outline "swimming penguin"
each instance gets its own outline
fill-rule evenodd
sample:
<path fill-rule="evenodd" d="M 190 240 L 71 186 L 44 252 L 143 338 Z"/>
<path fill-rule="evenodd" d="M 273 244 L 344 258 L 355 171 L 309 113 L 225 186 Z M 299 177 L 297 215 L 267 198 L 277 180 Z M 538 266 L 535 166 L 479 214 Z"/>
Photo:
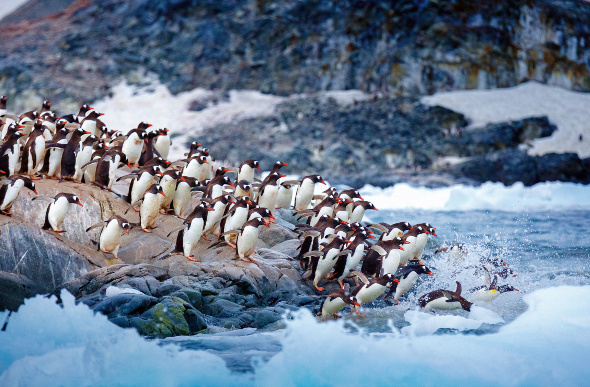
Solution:
<path fill-rule="evenodd" d="M 362 222 L 366 210 L 373 210 L 377 211 L 377 208 L 370 202 L 361 200 L 353 203 L 352 209 L 352 213 L 350 215 L 349 222 L 351 223 L 358 222 Z"/>
<path fill-rule="evenodd" d="M 332 318 L 336 319 L 341 317 L 336 314 L 348 305 L 360 307 L 355 297 L 348 293 L 348 284 L 345 284 L 346 288 L 340 289 L 334 289 L 324 296 L 325 298 L 320 307 L 320 311 L 317 316 L 320 316 L 322 321 L 326 321 Z"/>
<path fill-rule="evenodd" d="M 137 166 L 147 135 L 145 130 L 152 125 L 141 122 L 138 127 L 129 131 L 126 138 L 123 143 L 122 148 L 123 153 L 125 153 L 129 163 L 133 166 Z"/>
<path fill-rule="evenodd" d="M 297 190 L 295 198 L 294 209 L 297 211 L 303 210 L 308 208 L 313 198 L 314 194 L 315 184 L 318 183 L 326 184 L 320 175 L 309 175 L 302 178 L 299 186 Z"/>
<path fill-rule="evenodd" d="M 254 182 L 254 177 L 255 169 L 261 170 L 258 160 L 247 160 L 242 162 L 238 170 L 237 178 L 236 180 L 238 183 L 243 180 L 250 182 Z"/>
<path fill-rule="evenodd" d="M 22 151 L 22 157 L 20 173 L 28 175 L 32 180 L 37 180 L 40 178 L 35 176 L 42 160 L 43 160 L 45 152 L 45 139 L 43 136 L 43 127 L 41 119 L 36 119 L 33 124 L 33 128 Z"/>
<path fill-rule="evenodd" d="M 454 291 L 440 289 L 427 293 L 419 298 L 419 305 L 427 312 L 434 309 L 445 310 L 450 310 L 463 309 L 469 312 L 473 304 L 461 296 L 461 283 L 456 280 L 456 290 Z"/>
<path fill-rule="evenodd" d="M 192 250 L 203 235 L 204 228 L 207 221 L 208 211 L 213 211 L 213 208 L 208 207 L 206 203 L 199 203 L 184 222 L 184 228 L 179 231 L 176 241 L 176 252 L 183 253 L 185 257 L 192 261 L 198 262 L 191 253 Z"/>
<path fill-rule="evenodd" d="M 338 257 L 341 255 L 349 254 L 350 250 L 341 250 L 345 244 L 351 242 L 338 236 L 335 236 L 330 243 L 325 246 L 322 251 L 312 251 L 303 255 L 311 257 L 311 271 L 308 278 L 313 280 L 313 284 L 318 291 L 323 291 L 325 287 L 319 287 L 318 285 L 319 281 L 326 277 L 330 271 L 334 268 Z"/>
<path fill-rule="evenodd" d="M 353 290 L 352 295 L 356 297 L 358 304 L 362 305 L 373 301 L 385 293 L 388 288 L 395 288 L 398 281 L 392 274 L 383 274 L 376 278 L 368 279 L 360 273 L 357 272 L 363 283 Z M 361 315 L 359 307 L 357 307 L 352 311 L 357 313 L 357 315 Z"/>
<path fill-rule="evenodd" d="M 498 275 L 494 275 L 492 279 L 490 274 L 485 270 L 485 281 L 486 285 L 477 287 L 469 291 L 470 295 L 468 297 L 470 302 L 481 301 L 488 302 L 494 299 L 502 293 L 519 290 L 510 285 L 497 286 Z"/>
<path fill-rule="evenodd" d="M 45 221 L 43 227 L 44 230 L 48 230 L 51 228 L 54 232 L 61 233 L 66 232 L 65 230 L 61 230 L 60 228 L 69 210 L 70 204 L 78 204 L 79 206 L 83 206 L 79 198 L 75 194 L 65 193 L 60 193 L 54 197 L 54 201 L 48 205 L 45 217 Z"/>
<path fill-rule="evenodd" d="M 0 187 L 0 211 L 2 214 L 10 216 L 10 210 L 12 206 L 16 200 L 22 188 L 25 187 L 37 194 L 36 190 L 35 185 L 31 179 L 27 177 L 21 176 L 12 176 L 6 180 L 4 180 L 4 184 Z"/>
<path fill-rule="evenodd" d="M 276 204 L 276 208 L 290 209 L 293 196 L 293 186 L 287 182 L 282 182 L 279 187 Z"/>
<path fill-rule="evenodd" d="M 417 280 L 420 274 L 427 274 L 432 276 L 433 274 L 425 265 L 421 264 L 409 264 L 411 265 L 404 266 L 399 269 L 400 271 L 398 275 L 399 277 L 399 283 L 396 289 L 395 294 L 393 298 L 396 303 L 400 305 L 399 299 L 413 287 Z"/>
<path fill-rule="evenodd" d="M 21 132 L 14 132 L 7 135 L 7 137 L 4 142 L 0 147 L 0 175 L 11 176 L 15 174 L 16 168 L 20 155 L 21 144 L 19 140 L 25 135 Z"/>
<path fill-rule="evenodd" d="M 253 260 L 252 256 L 255 252 L 256 244 L 259 233 L 259 227 L 263 225 L 267 226 L 270 224 L 263 218 L 256 218 L 246 222 L 239 230 L 230 230 L 227 232 L 237 234 L 236 247 L 236 251 L 239 258 L 244 261 L 256 264 L 258 263 Z"/>
<path fill-rule="evenodd" d="M 159 195 L 165 196 L 161 186 L 157 184 L 152 184 L 150 188 L 145 192 L 142 199 L 139 199 L 142 201 L 139 213 L 140 219 L 140 225 L 142 230 L 149 233 L 154 227 L 155 221 L 159 213 L 160 207 L 160 200 Z"/>
<path fill-rule="evenodd" d="M 130 222 L 118 215 L 115 215 L 108 220 L 94 225 L 85 230 L 87 232 L 98 227 L 102 227 L 98 240 L 98 249 L 103 252 L 112 254 L 115 259 L 119 258 L 117 254 L 120 247 L 120 239 L 123 231 L 128 235 L 131 228 Z"/>

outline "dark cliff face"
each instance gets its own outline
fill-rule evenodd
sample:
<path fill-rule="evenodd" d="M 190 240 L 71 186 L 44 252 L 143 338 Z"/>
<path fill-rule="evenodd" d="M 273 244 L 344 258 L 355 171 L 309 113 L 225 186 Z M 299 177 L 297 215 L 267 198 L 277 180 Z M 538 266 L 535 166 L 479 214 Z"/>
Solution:
<path fill-rule="evenodd" d="M 257 89 L 268 93 L 287 94 L 324 90 L 357 89 L 402 95 L 425 94 L 441 90 L 506 87 L 531 79 L 576 90 L 590 90 L 590 3 L 580 0 L 518 0 L 448 1 L 444 0 L 356 1 L 348 0 L 258 1 L 182 0 L 154 1 L 88 0 L 60 1 L 60 7 L 52 8 L 47 0 L 31 0 L 26 7 L 44 3 L 43 13 L 20 14 L 6 17 L 0 26 L 0 90 L 12 97 L 32 90 L 54 100 L 88 101 L 107 94 L 110 87 L 122 77 L 138 82 L 136 71 L 140 69 L 155 73 L 174 92 L 200 87 L 219 89 Z M 60 12 L 52 15 L 51 8 Z"/>

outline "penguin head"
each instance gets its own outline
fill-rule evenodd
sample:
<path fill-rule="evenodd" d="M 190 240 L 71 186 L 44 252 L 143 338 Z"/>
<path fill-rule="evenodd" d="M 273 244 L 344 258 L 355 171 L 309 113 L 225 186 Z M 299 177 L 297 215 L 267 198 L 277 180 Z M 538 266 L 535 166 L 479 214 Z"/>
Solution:
<path fill-rule="evenodd" d="M 24 187 L 25 187 L 37 194 L 36 188 L 34 182 L 29 178 L 24 176 L 20 176 L 16 179 L 19 179 L 23 181 L 24 183 Z"/>
<path fill-rule="evenodd" d="M 497 290 L 501 293 L 503 293 L 513 291 L 520 291 L 512 286 L 512 285 L 507 284 L 505 285 L 504 285 L 497 287 Z"/>
<path fill-rule="evenodd" d="M 83 205 L 80 200 L 78 196 L 73 194 L 69 194 L 66 196 L 69 203 L 74 204 L 78 204 L 79 206 L 83 206 Z"/>

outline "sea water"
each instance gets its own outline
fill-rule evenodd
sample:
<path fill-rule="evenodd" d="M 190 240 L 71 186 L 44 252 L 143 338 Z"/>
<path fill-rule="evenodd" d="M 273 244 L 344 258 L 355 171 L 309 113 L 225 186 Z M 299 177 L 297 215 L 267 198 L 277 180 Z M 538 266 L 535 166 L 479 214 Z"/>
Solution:
<path fill-rule="evenodd" d="M 361 190 L 366 199 L 373 200 L 381 210 L 366 213 L 371 222 L 428 222 L 436 227 L 437 238 L 430 237 L 423 259 L 434 275 L 421 277 L 416 285 L 402 300 L 402 305 L 392 305 L 381 300 L 362 308 L 364 317 L 350 316 L 346 310 L 340 320 L 319 323 L 310 310 L 303 309 L 285 316 L 283 329 L 265 330 L 245 329 L 161 340 L 145 340 L 132 329 L 123 329 L 75 301 L 71 295 L 62 292 L 63 305 L 57 305 L 55 298 L 36 297 L 28 300 L 9 320 L 6 331 L 0 333 L 0 386 L 55 385 L 265 385 L 452 385 L 463 384 L 494 385 L 586 385 L 590 374 L 587 364 L 590 354 L 590 208 L 586 204 L 589 186 L 548 183 L 533 187 L 485 185 L 476 189 L 456 186 L 444 191 L 398 187 L 382 190 L 371 187 Z M 497 258 L 506 262 L 513 273 L 499 280 L 499 284 L 511 284 L 520 291 L 501 294 L 491 302 L 476 302 L 471 311 L 421 312 L 417 305 L 418 296 L 435 289 L 455 289 L 455 281 L 461 282 L 465 297 L 471 288 L 485 284 L 484 276 L 478 267 L 481 260 Z M 462 243 L 468 253 L 458 256 L 447 253 L 433 253 L 438 247 Z M 419 194 L 439 202 L 436 206 L 418 198 Z M 0 322 L 4 321 L 9 313 L 0 313 Z"/>

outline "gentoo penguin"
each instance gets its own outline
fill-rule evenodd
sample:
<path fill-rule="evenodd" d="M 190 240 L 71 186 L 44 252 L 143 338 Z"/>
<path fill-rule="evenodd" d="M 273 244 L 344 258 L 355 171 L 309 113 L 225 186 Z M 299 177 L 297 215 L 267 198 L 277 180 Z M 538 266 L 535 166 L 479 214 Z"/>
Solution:
<path fill-rule="evenodd" d="M 188 159 L 186 163 L 181 172 L 182 176 L 194 178 L 200 181 L 204 180 L 209 178 L 211 166 L 209 164 L 205 156 L 198 155 L 194 155 Z"/>
<path fill-rule="evenodd" d="M 177 180 L 177 184 L 172 203 L 172 207 L 176 216 L 182 219 L 184 219 L 182 216 L 188 207 L 190 203 L 192 195 L 191 190 L 192 188 L 197 186 L 199 182 L 194 178 L 184 176 L 182 180 Z"/>
<path fill-rule="evenodd" d="M 365 254 L 366 246 L 367 245 L 366 240 L 374 237 L 363 230 L 358 230 L 351 239 L 351 243 L 346 246 L 346 249 L 350 251 L 350 254 L 342 255 L 337 259 L 336 265 L 334 267 L 334 271 L 330 279 L 335 278 L 339 283 L 342 289 L 343 287 L 343 280 L 347 277 L 354 271 L 355 271 L 361 260 Z"/>
<path fill-rule="evenodd" d="M 170 131 L 166 128 L 158 129 L 158 135 L 155 139 L 154 144 L 154 148 L 156 151 L 163 159 L 168 160 L 169 153 L 170 147 L 172 143 L 171 139 L 168 133 Z"/>
<path fill-rule="evenodd" d="M 206 203 L 199 203 L 184 222 L 184 228 L 179 231 L 176 241 L 176 252 L 183 253 L 185 257 L 192 261 L 197 261 L 191 253 L 192 250 L 203 235 L 204 228 L 207 221 L 208 211 L 213 211 L 213 208 L 209 208 Z"/>
<path fill-rule="evenodd" d="M 141 122 L 138 127 L 129 131 L 126 138 L 123 143 L 122 150 L 125 154 L 127 158 L 129 163 L 133 166 L 137 166 L 147 135 L 145 130 L 152 125 Z"/>
<path fill-rule="evenodd" d="M 154 149 L 154 142 L 155 138 L 159 137 L 160 133 L 159 131 L 147 131 L 144 145 L 138 162 L 139 166 L 144 166 L 147 162 L 155 157 L 160 157 L 158 152 Z"/>
<path fill-rule="evenodd" d="M 51 141 L 53 137 L 56 132 L 56 122 L 59 118 L 55 114 L 51 112 L 40 113 L 40 119 L 42 120 L 43 130 L 44 128 L 43 135 L 46 141 Z"/>
<path fill-rule="evenodd" d="M 497 286 L 498 275 L 494 275 L 492 280 L 490 275 L 486 269 L 485 274 L 485 279 L 486 285 L 480 286 L 470 290 L 469 292 L 470 294 L 468 297 L 471 302 L 481 301 L 488 302 L 494 299 L 499 295 L 506 292 L 519 290 L 510 285 Z"/>
<path fill-rule="evenodd" d="M 143 231 L 147 232 L 151 232 L 150 228 L 151 229 L 155 228 L 154 224 L 157 217 L 159 213 L 160 207 L 160 200 L 159 195 L 164 195 L 163 191 L 161 186 L 157 184 L 152 184 L 150 188 L 144 193 L 139 213 L 140 219 L 140 225 Z"/>
<path fill-rule="evenodd" d="M 42 228 L 45 230 L 51 229 L 59 234 L 67 231 L 61 230 L 60 228 L 69 210 L 70 204 L 78 204 L 79 206 L 83 206 L 79 199 L 76 195 L 68 193 L 60 193 L 54 197 L 54 201 L 49 204 L 46 212 L 44 224 Z"/>
<path fill-rule="evenodd" d="M 329 195 L 323 200 L 314 207 L 313 211 L 314 215 L 310 217 L 309 221 L 309 225 L 315 226 L 321 216 L 325 214 L 331 217 L 334 215 L 334 205 L 342 202 L 342 199 L 336 197 L 331 195 Z"/>
<path fill-rule="evenodd" d="M 80 123 L 80 128 L 88 133 L 97 137 L 100 137 L 102 133 L 98 133 L 97 128 L 97 119 L 105 113 L 99 113 L 95 111 L 91 111 L 84 117 Z"/>
<path fill-rule="evenodd" d="M 171 208 L 171 204 L 175 193 L 178 179 L 184 181 L 184 177 L 181 176 L 179 172 L 173 169 L 164 172 L 160 180 L 160 184 L 164 193 L 164 198 L 162 198 L 160 208 L 160 212 L 163 213 L 167 212 Z"/>
<path fill-rule="evenodd" d="M 348 199 L 341 199 L 341 201 L 334 206 L 334 211 L 333 209 L 334 217 L 334 218 L 338 219 L 343 222 L 347 222 L 348 224 L 349 218 L 349 213 L 347 209 L 348 204 L 353 203 L 352 200 Z"/>
<path fill-rule="evenodd" d="M 422 257 L 425 246 L 428 240 L 428 235 L 433 235 L 431 236 L 437 237 L 435 232 L 435 228 L 428 223 L 415 224 L 413 228 L 422 228 L 426 231 L 418 234 L 416 240 L 416 244 L 414 248 L 413 255 L 411 259 L 419 259 Z"/>
<path fill-rule="evenodd" d="M 319 287 L 318 285 L 319 281 L 326 277 L 330 271 L 334 268 L 338 257 L 349 253 L 349 250 L 341 250 L 345 244 L 351 242 L 338 236 L 335 236 L 330 243 L 325 246 L 322 251 L 312 251 L 303 255 L 311 257 L 311 270 L 309 279 L 313 279 L 313 284 L 318 291 L 323 291 L 325 287 Z"/>
<path fill-rule="evenodd" d="M 365 214 L 366 210 L 373 210 L 377 211 L 377 208 L 370 202 L 362 200 L 353 203 L 352 209 L 352 213 L 350 215 L 349 222 L 352 223 L 357 222 L 361 222 Z"/>
<path fill-rule="evenodd" d="M 11 176 L 9 179 L 5 180 L 3 185 L 0 188 L 0 212 L 6 215 L 10 216 L 10 210 L 12 206 L 16 200 L 22 188 L 25 187 L 37 194 L 36 190 L 35 185 L 32 180 L 27 177 L 21 176 Z"/>
<path fill-rule="evenodd" d="M 389 240 L 393 239 L 397 237 L 402 237 L 406 231 L 411 230 L 412 226 L 407 222 L 400 222 L 393 224 L 389 224 L 382 222 L 378 224 L 372 224 L 367 227 L 381 231 L 382 233 L 379 240 Z"/>
<path fill-rule="evenodd" d="M 389 287 L 394 288 L 398 280 L 391 274 L 383 274 L 376 278 L 368 279 L 361 274 L 357 272 L 363 283 L 353 290 L 352 295 L 356 297 L 358 304 L 362 305 L 363 304 L 372 302 L 383 294 Z M 359 307 L 356 307 L 354 311 L 356 311 L 357 315 L 361 315 Z"/>
<path fill-rule="evenodd" d="M 406 265 L 410 259 L 414 259 L 418 254 L 421 258 L 425 243 L 422 238 L 419 241 L 418 236 L 422 234 L 429 234 L 430 232 L 422 227 L 417 225 L 415 225 L 412 229 L 402 236 L 402 239 L 410 243 L 408 245 L 405 249 L 401 256 L 401 260 L 400 265 Z"/>
<path fill-rule="evenodd" d="M 21 144 L 19 140 L 25 135 L 21 132 L 14 132 L 7 135 L 7 137 L 4 142 L 0 147 L 0 175 L 11 176 L 15 174 L 16 168 L 20 155 Z"/>
<path fill-rule="evenodd" d="M 45 139 L 43 136 L 43 127 L 41 119 L 36 119 L 34 122 L 33 128 L 22 151 L 22 157 L 20 173 L 28 175 L 31 179 L 35 180 L 40 179 L 35 176 L 42 160 L 43 160 L 45 152 Z"/>
<path fill-rule="evenodd" d="M 48 148 L 46 152 L 43 168 L 40 173 L 44 173 L 46 177 L 56 179 L 60 177 L 61 167 L 61 159 L 65 148 Z M 69 131 L 63 127 L 59 128 L 61 129 L 56 129 L 56 132 L 52 139 L 52 143 L 60 144 L 64 146 L 68 142 L 67 138 Z"/>
<path fill-rule="evenodd" d="M 24 113 L 19 116 L 18 120 L 18 124 L 23 126 L 23 133 L 27 135 L 32 131 L 35 120 L 38 118 L 38 111 L 34 110 L 36 111 L 29 111 Z"/>
<path fill-rule="evenodd" d="M 361 305 L 357 302 L 356 298 L 348 293 L 348 289 L 342 289 L 336 289 L 332 290 L 324 296 L 325 298 L 320 307 L 320 311 L 318 314 L 321 318 L 322 321 L 326 321 L 332 318 L 336 319 L 340 317 L 336 314 L 346 307 L 346 305 L 355 306 L 359 307 Z"/>
<path fill-rule="evenodd" d="M 273 167 L 270 172 L 265 178 L 262 182 L 262 186 L 272 178 L 274 179 L 273 174 L 280 174 L 279 172 L 281 168 L 288 165 L 289 164 L 279 161 L 277 161 L 273 166 Z M 283 177 L 285 176 L 280 176 Z"/>
<path fill-rule="evenodd" d="M 361 272 L 368 277 L 380 275 L 381 271 L 384 274 L 395 274 L 399 266 L 400 260 L 400 252 L 404 250 L 402 246 L 405 242 L 400 238 L 393 239 L 395 240 L 380 241 L 369 248 L 365 257 L 361 268 Z"/>
<path fill-rule="evenodd" d="M 4 141 L 6 141 L 9 135 L 14 133 L 17 132 L 22 132 L 22 125 L 18 125 L 16 122 L 12 122 L 9 124 L 7 124 L 3 126 L 2 130 L 1 139 Z M 1 120 L 0 118 L 0 122 L 2 122 Z"/>
<path fill-rule="evenodd" d="M 240 180 L 236 185 L 234 193 L 234 196 L 237 197 L 248 196 L 251 200 L 253 197 L 253 192 L 252 185 L 249 181 L 245 180 Z"/>
<path fill-rule="evenodd" d="M 149 166 L 153 166 L 157 168 L 157 170 L 158 170 L 163 173 L 171 164 L 172 163 L 168 161 L 159 156 L 157 156 L 146 162 L 143 166 L 145 167 Z"/>
<path fill-rule="evenodd" d="M 66 120 L 69 123 L 79 123 L 83 120 L 90 110 L 94 109 L 87 104 L 82 104 L 77 114 L 69 114 L 61 116 L 61 118 Z"/>
<path fill-rule="evenodd" d="M 238 198 L 236 202 L 232 207 L 228 209 L 228 212 L 220 222 L 220 233 L 222 234 L 228 231 L 241 228 L 248 219 L 248 214 L 253 205 L 252 201 L 246 195 Z M 236 236 L 233 234 L 230 233 L 222 235 L 228 245 L 235 244 Z"/>
<path fill-rule="evenodd" d="M 254 182 L 254 177 L 255 169 L 261 170 L 258 160 L 247 160 L 242 162 L 239 168 L 236 181 L 239 182 L 243 180 L 250 182 Z"/>
<path fill-rule="evenodd" d="M 153 166 L 144 166 L 135 172 L 118 178 L 117 181 L 124 180 L 122 179 L 132 178 L 129 185 L 127 198 L 127 202 L 133 205 L 136 202 L 141 199 L 146 191 L 151 185 L 155 183 L 155 177 L 158 173 L 160 176 L 164 175 Z"/>
<path fill-rule="evenodd" d="M 225 192 L 224 190 L 226 185 L 231 185 L 229 186 L 235 187 L 235 186 L 228 177 L 220 174 L 217 174 L 214 178 L 209 181 L 204 192 L 203 197 L 206 198 L 214 199 L 224 194 Z"/>
<path fill-rule="evenodd" d="M 202 144 L 197 142 L 198 141 L 193 141 L 190 146 L 189 151 L 189 152 L 184 155 L 188 157 L 186 158 L 190 158 L 195 155 L 200 155 L 200 152 L 199 147 L 203 145 Z"/>
<path fill-rule="evenodd" d="M 405 293 L 411 289 L 416 282 L 418 278 L 419 274 L 427 274 L 432 276 L 433 274 L 425 265 L 419 264 L 410 264 L 412 265 L 405 266 L 400 269 L 400 276 L 399 283 L 396 289 L 394 297 L 394 301 L 399 304 L 399 300 Z"/>
<path fill-rule="evenodd" d="M 79 128 L 72 132 L 70 139 L 65 146 L 61 144 L 52 144 L 48 145 L 48 148 L 56 147 L 64 149 L 61 160 L 61 179 L 73 179 L 76 171 L 77 156 L 82 149 L 82 136 L 88 133 Z M 83 165 L 82 163 L 79 167 Z"/>
<path fill-rule="evenodd" d="M 276 204 L 276 208 L 290 209 L 293 195 L 293 186 L 287 182 L 282 182 L 279 187 Z"/>
<path fill-rule="evenodd" d="M 80 146 L 79 151 L 76 155 L 74 174 L 72 175 L 72 179 L 76 182 L 82 182 L 84 175 L 84 170 L 81 168 L 85 165 L 90 161 L 95 150 L 94 145 L 96 141 L 103 141 L 102 139 L 98 139 L 95 135 L 89 135 L 81 142 Z"/>
<path fill-rule="evenodd" d="M 120 258 L 117 255 L 120 245 L 120 239 L 123 231 L 128 235 L 131 228 L 130 222 L 118 215 L 115 215 L 108 220 L 94 225 L 85 230 L 87 232 L 98 227 L 102 227 L 98 240 L 98 248 L 101 252 L 113 254 L 114 259 Z"/>
<path fill-rule="evenodd" d="M 275 209 L 278 193 L 278 181 L 280 178 L 286 176 L 276 172 L 272 172 L 265 180 L 262 184 L 259 190 L 257 198 L 257 204 L 261 207 L 268 208 L 273 214 Z"/>
<path fill-rule="evenodd" d="M 104 152 L 97 162 L 93 183 L 94 184 L 104 189 L 112 191 L 112 185 L 114 184 L 116 171 L 119 168 L 120 164 L 126 164 L 127 162 L 125 154 L 119 148 L 112 148 Z"/>
<path fill-rule="evenodd" d="M 469 312 L 472 304 L 461 296 L 461 286 L 460 282 L 456 281 L 456 290 L 454 291 L 440 289 L 427 293 L 419 298 L 419 305 L 427 312 L 434 309 L 445 310 L 450 310 L 463 309 Z"/>
<path fill-rule="evenodd" d="M 256 243 L 259 233 L 259 227 L 263 225 L 267 226 L 270 224 L 263 218 L 254 218 L 254 219 L 247 221 L 240 230 L 233 230 L 227 231 L 238 235 L 236 242 L 236 251 L 239 258 L 244 261 L 258 264 L 251 257 L 255 253 Z"/>
<path fill-rule="evenodd" d="M 217 227 L 226 212 L 227 207 L 231 204 L 235 204 L 234 198 L 230 195 L 222 195 L 214 199 L 209 201 L 209 208 L 207 208 L 211 211 L 207 216 L 207 217 L 203 232 L 203 235 L 213 232 Z"/>
<path fill-rule="evenodd" d="M 296 193 L 294 205 L 294 209 L 297 211 L 303 210 L 308 208 L 313 198 L 314 194 L 315 184 L 318 183 L 326 184 L 320 175 L 309 175 L 302 178 L 299 186 Z"/>

